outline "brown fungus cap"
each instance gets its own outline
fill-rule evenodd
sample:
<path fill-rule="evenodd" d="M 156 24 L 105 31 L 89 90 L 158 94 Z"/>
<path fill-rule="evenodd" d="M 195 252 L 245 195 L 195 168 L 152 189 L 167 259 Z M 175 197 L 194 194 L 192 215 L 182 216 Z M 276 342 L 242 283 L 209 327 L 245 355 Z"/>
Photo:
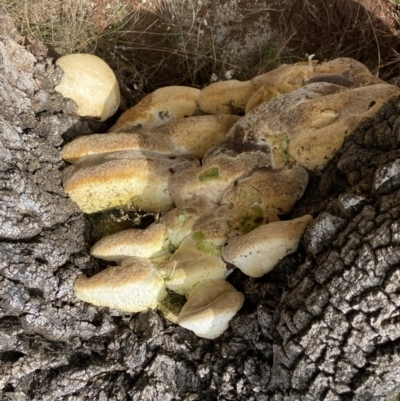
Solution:
<path fill-rule="evenodd" d="M 171 86 L 158 89 L 146 96 L 137 104 L 123 113 L 119 118 L 114 126 L 108 132 L 119 132 L 136 127 L 142 127 L 147 129 L 164 124 L 168 122 L 197 114 L 199 114 L 198 101 L 200 90 L 194 88 L 182 86 Z"/>
<path fill-rule="evenodd" d="M 82 275 L 77 278 L 74 284 L 74 291 L 76 296 L 81 300 L 97 306 L 104 306 L 121 310 L 127 312 L 140 312 L 156 308 L 159 303 L 166 295 L 166 290 L 164 281 L 161 277 L 156 268 L 147 259 L 139 258 L 131 258 L 124 261 L 121 266 L 111 266 L 92 277 L 88 278 Z"/>
<path fill-rule="evenodd" d="M 379 84 L 350 89 L 346 87 L 324 82 L 314 82 L 289 93 L 282 95 L 262 104 L 239 120 L 230 130 L 226 139 L 218 148 L 222 148 L 231 142 L 243 143 L 248 147 L 263 146 L 269 150 L 271 157 L 271 164 L 275 169 L 295 160 L 306 168 L 317 170 L 323 168 L 335 152 L 342 144 L 345 135 L 349 135 L 364 117 L 372 116 L 389 97 L 400 92 L 399 88 L 386 84 Z"/>
<path fill-rule="evenodd" d="M 222 250 L 223 259 L 239 268 L 244 274 L 255 278 L 260 277 L 272 270 L 281 259 L 297 250 L 298 244 L 303 233 L 309 223 L 312 219 L 312 215 L 307 215 L 293 220 L 275 222 L 259 227 L 245 235 L 232 238 Z"/>
<path fill-rule="evenodd" d="M 292 121 L 288 121 L 288 131 L 292 132 L 288 147 L 289 157 L 308 169 L 317 171 L 323 169 L 329 161 L 342 146 L 345 138 L 353 133 L 363 119 L 374 116 L 381 108 L 384 103 L 392 96 L 400 94 L 400 90 L 397 86 L 385 84 L 378 84 L 354 89 L 324 97 L 307 101 L 288 110 L 292 117 Z M 291 129 L 296 124 L 296 129 Z M 281 118 L 286 119 L 285 114 Z"/>
<path fill-rule="evenodd" d="M 301 87 L 310 82 L 325 82 L 348 87 L 350 88 L 383 83 L 383 81 L 373 75 L 364 64 L 350 58 L 340 58 L 325 62 L 320 64 L 315 61 L 307 62 L 302 62 L 292 65 L 282 65 L 276 69 L 256 77 L 252 79 L 252 83 L 257 90 L 246 105 L 246 113 L 263 103 L 281 94 L 288 93 Z"/>
<path fill-rule="evenodd" d="M 198 285 L 194 288 L 188 296 L 188 301 L 183 307 L 178 317 L 178 324 L 183 327 L 194 332 L 198 337 L 209 339 L 214 339 L 220 337 L 228 328 L 230 321 L 242 306 L 244 301 L 244 297 L 242 293 L 238 292 L 232 285 L 223 280 L 217 280 Z"/>
<path fill-rule="evenodd" d="M 112 70 L 103 60 L 96 56 L 89 54 L 72 54 L 61 57 L 56 61 L 56 65 L 60 67 L 64 73 L 59 84 L 54 88 L 65 97 L 70 98 L 75 101 L 78 107 L 78 114 L 83 117 L 86 116 L 94 118 L 101 121 L 105 120 L 116 112 L 120 103 L 120 93 L 118 83 Z"/>
<path fill-rule="evenodd" d="M 129 210 L 136 208 L 152 212 L 165 212 L 171 210 L 175 205 L 168 189 L 168 178 L 177 172 L 191 170 L 198 166 L 197 159 L 186 157 L 170 158 L 161 156 L 153 152 L 123 151 L 85 158 L 84 162 L 66 168 L 62 173 L 62 179 L 65 190 L 83 212 L 90 213 L 113 208 L 123 208 Z"/>

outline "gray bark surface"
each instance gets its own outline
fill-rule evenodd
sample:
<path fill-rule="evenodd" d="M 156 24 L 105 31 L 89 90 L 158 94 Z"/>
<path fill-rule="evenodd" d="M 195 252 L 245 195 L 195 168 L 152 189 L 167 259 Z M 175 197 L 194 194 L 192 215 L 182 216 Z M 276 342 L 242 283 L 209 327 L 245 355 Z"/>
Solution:
<path fill-rule="evenodd" d="M 53 90 L 60 75 L 41 47 L 18 37 L 2 11 L 0 31 L 0 400 L 32 400 L 55 401 L 91 400 L 105 401 L 196 400 L 278 401 L 313 400 L 395 400 L 400 390 L 400 130 L 400 98 L 392 99 L 375 118 L 364 122 L 346 141 L 343 149 L 320 176 L 313 176 L 305 197 L 296 207 L 293 216 L 311 213 L 317 218 L 308 228 L 298 252 L 284 259 L 273 272 L 260 279 L 251 279 L 236 271 L 229 279 L 247 297 L 244 306 L 223 336 L 213 341 L 198 338 L 190 332 L 167 321 L 156 311 L 130 315 L 81 303 L 73 296 L 72 283 L 79 273 L 93 274 L 101 268 L 88 254 L 90 243 L 90 224 L 63 192 L 58 171 L 64 166 L 58 151 L 65 138 L 90 132 L 89 124 L 73 116 L 73 105 Z"/>

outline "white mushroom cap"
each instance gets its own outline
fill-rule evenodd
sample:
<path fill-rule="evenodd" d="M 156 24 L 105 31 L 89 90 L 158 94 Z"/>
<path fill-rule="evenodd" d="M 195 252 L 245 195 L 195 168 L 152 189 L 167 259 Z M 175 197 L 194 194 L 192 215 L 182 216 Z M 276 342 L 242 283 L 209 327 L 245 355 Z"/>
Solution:
<path fill-rule="evenodd" d="M 214 339 L 222 335 L 228 328 L 230 321 L 242 306 L 244 301 L 244 297 L 242 293 L 238 292 L 234 287 L 224 280 L 217 280 L 197 285 L 188 295 L 188 301 L 183 307 L 178 318 L 178 324 L 183 327 L 194 332 L 197 336 L 208 339 Z"/>
<path fill-rule="evenodd" d="M 145 229 L 133 229 L 127 230 L 104 237 L 93 246 L 90 253 L 95 257 L 111 261 L 119 261 L 132 256 L 150 258 L 154 258 L 168 254 L 177 249 L 184 238 L 191 233 L 194 222 L 201 216 L 217 206 L 205 197 L 196 197 L 180 208 L 176 208 L 168 212 L 155 222 Z"/>
<path fill-rule="evenodd" d="M 207 281 L 226 278 L 230 273 L 220 255 L 220 246 L 206 240 L 202 233 L 196 232 L 184 239 L 176 252 L 171 257 L 169 262 L 159 268 L 167 278 L 166 282 L 167 288 L 180 294 L 185 295 L 197 284 Z"/>
<path fill-rule="evenodd" d="M 232 238 L 222 250 L 223 259 L 239 268 L 245 274 L 251 277 L 260 277 L 272 270 L 281 259 L 297 250 L 300 239 L 307 226 L 312 219 L 310 215 L 305 216 L 292 220 L 275 222 L 259 227 L 245 235 Z"/>
<path fill-rule="evenodd" d="M 96 56 L 89 54 L 70 54 L 60 58 L 55 62 L 64 72 L 60 82 L 55 88 L 59 92 L 65 97 L 73 99 L 78 107 L 78 114 L 81 116 L 88 116 L 103 121 L 114 114 L 118 109 L 120 102 L 120 93 L 118 83 L 112 70 L 103 60 Z"/>
<path fill-rule="evenodd" d="M 121 132 L 137 127 L 142 127 L 147 129 L 164 124 L 171 121 L 194 115 L 199 113 L 198 104 L 198 98 L 201 90 L 183 86 L 171 86 L 158 89 L 146 96 L 137 104 L 123 113 L 119 118 L 114 126 L 110 128 L 109 132 Z"/>
<path fill-rule="evenodd" d="M 182 155 L 189 155 L 201 159 L 208 150 L 212 147 L 219 144 L 225 138 L 228 131 L 231 127 L 240 117 L 229 115 L 214 115 L 212 116 L 198 116 L 190 117 L 174 121 L 151 129 L 136 128 L 128 133 L 124 132 L 104 134 L 96 134 L 79 137 L 64 146 L 61 152 L 64 159 L 72 163 L 78 162 L 83 158 L 88 155 L 105 153 L 124 150 L 133 150 L 152 151 L 160 154 L 177 156 Z"/>
<path fill-rule="evenodd" d="M 198 167 L 198 159 L 182 157 L 176 158 L 164 157 L 152 152 L 126 151 L 105 154 L 86 158 L 79 164 L 67 167 L 62 174 L 62 179 L 65 190 L 83 212 L 92 213 L 117 207 L 128 209 L 139 208 L 152 212 L 163 212 L 173 209 L 174 203 L 168 189 L 168 178 L 176 172 L 185 171 Z"/>
<path fill-rule="evenodd" d="M 159 274 L 157 270 L 147 259 L 139 258 L 131 258 L 123 262 L 121 266 L 111 266 L 92 277 L 88 278 L 82 275 L 77 278 L 74 284 L 75 295 L 81 300 L 99 306 L 104 306 L 117 309 L 128 312 L 140 312 L 156 308 L 158 304 L 166 295 L 166 290 L 164 281 Z"/>
<path fill-rule="evenodd" d="M 246 210 L 253 205 L 258 205 L 261 210 L 268 210 L 279 215 L 286 214 L 290 212 L 297 200 L 301 198 L 308 184 L 308 173 L 304 168 L 297 164 L 290 164 L 281 169 L 259 168 L 251 171 L 248 175 L 237 180 L 227 188 L 222 197 L 221 204 Z"/>
<path fill-rule="evenodd" d="M 246 81 L 242 82 L 237 80 L 229 80 L 227 81 L 217 82 L 209 85 L 202 89 L 199 96 L 199 105 L 202 112 L 210 114 L 240 114 L 244 112 L 246 104 L 254 92 L 253 86 L 250 81 Z"/>

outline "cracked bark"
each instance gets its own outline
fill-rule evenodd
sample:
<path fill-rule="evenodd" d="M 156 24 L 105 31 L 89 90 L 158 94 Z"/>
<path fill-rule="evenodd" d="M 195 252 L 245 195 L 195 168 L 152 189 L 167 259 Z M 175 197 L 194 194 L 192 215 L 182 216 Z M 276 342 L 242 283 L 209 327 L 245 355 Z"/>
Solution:
<path fill-rule="evenodd" d="M 364 122 L 346 141 L 344 147 L 321 176 L 313 176 L 306 195 L 293 212 L 293 218 L 309 212 L 317 218 L 308 229 L 299 252 L 284 259 L 274 271 L 260 279 L 250 279 L 236 271 L 229 280 L 246 295 L 245 305 L 222 337 L 213 341 L 205 340 L 167 321 L 157 312 L 130 315 L 81 303 L 72 294 L 72 282 L 83 271 L 92 274 L 101 267 L 87 255 L 90 243 L 90 224 L 66 196 L 60 184 L 59 170 L 64 166 L 58 151 L 64 139 L 92 131 L 88 123 L 73 116 L 73 105 L 52 90 L 60 75 L 40 46 L 22 42 L 2 11 L 0 23 L 0 267 L 0 387 L 2 400 L 44 400 L 48 401 L 97 400 L 239 400 L 395 400 L 400 388 L 400 221 L 400 98 L 392 99 L 375 118 Z"/>

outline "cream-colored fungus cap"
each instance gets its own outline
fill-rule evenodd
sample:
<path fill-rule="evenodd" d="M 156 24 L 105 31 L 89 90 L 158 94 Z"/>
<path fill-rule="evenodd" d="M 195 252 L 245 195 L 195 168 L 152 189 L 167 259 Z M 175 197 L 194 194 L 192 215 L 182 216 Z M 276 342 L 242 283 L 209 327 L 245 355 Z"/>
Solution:
<path fill-rule="evenodd" d="M 227 80 L 227 81 L 212 83 L 201 90 L 199 97 L 199 105 L 202 112 L 210 114 L 242 114 L 248 101 L 254 92 L 253 86 L 250 81 Z"/>
<path fill-rule="evenodd" d="M 54 88 L 65 97 L 70 98 L 75 101 L 78 107 L 78 114 L 81 116 L 88 116 L 103 121 L 114 114 L 118 109 L 120 102 L 120 93 L 117 80 L 112 70 L 103 60 L 96 56 L 89 54 L 78 54 L 80 53 L 63 56 L 56 61 L 56 65 L 60 67 L 64 73 L 59 84 Z"/>
<path fill-rule="evenodd" d="M 298 130 L 291 130 L 292 136 L 289 142 L 288 151 L 290 157 L 309 170 L 321 171 L 342 146 L 345 138 L 353 133 L 363 119 L 374 116 L 388 100 L 392 96 L 400 94 L 400 90 L 397 86 L 385 84 L 377 84 L 354 89 L 324 97 L 310 100 L 291 108 L 290 112 L 294 120 L 290 121 L 291 126 L 297 119 L 298 125 Z M 327 117 L 324 122 L 320 117 L 324 115 Z M 281 119 L 288 118 L 284 114 Z"/>
<path fill-rule="evenodd" d="M 393 85 L 379 84 L 352 89 L 342 86 L 324 82 L 314 82 L 289 93 L 282 95 L 262 104 L 240 119 L 230 130 L 226 140 L 221 143 L 218 148 L 228 147 L 231 141 L 241 142 L 248 147 L 255 146 L 263 146 L 269 149 L 273 167 L 278 168 L 291 161 L 296 161 L 301 165 L 309 169 L 318 170 L 324 167 L 329 160 L 342 145 L 344 137 L 351 134 L 363 118 L 372 116 L 389 97 L 400 92 L 399 88 Z M 205 157 L 212 152 L 212 148 Z"/>
<path fill-rule="evenodd" d="M 206 196 L 215 203 L 220 204 L 222 195 L 228 186 L 236 179 L 254 168 L 259 166 L 268 165 L 270 159 L 269 155 L 264 153 L 254 154 L 244 152 L 238 155 L 231 156 L 221 152 L 201 166 L 194 170 L 189 174 L 184 172 L 176 174 L 171 177 L 169 184 L 169 190 L 177 206 L 183 205 L 186 201 L 195 196 L 200 195 Z"/>
<path fill-rule="evenodd" d="M 226 140 L 222 142 L 218 148 L 226 148 L 239 147 L 240 142 L 247 149 L 256 148 L 263 149 L 265 153 L 270 155 L 272 168 L 278 168 L 284 166 L 289 161 L 288 152 L 288 148 L 291 138 L 304 127 L 305 123 L 323 127 L 333 123 L 338 117 L 336 113 L 329 109 L 316 114 L 313 121 L 305 121 L 305 117 L 300 113 L 296 112 L 297 108 L 304 105 L 312 99 L 318 99 L 333 94 L 344 91 L 349 91 L 347 88 L 329 83 L 313 83 L 286 94 L 277 97 L 268 102 L 264 103 L 240 119 L 229 131 Z M 212 149 L 205 155 L 206 159 L 213 149 Z"/>
<path fill-rule="evenodd" d="M 198 101 L 200 90 L 194 88 L 182 86 L 170 86 L 158 89 L 146 96 L 137 104 L 123 113 L 119 118 L 114 126 L 110 128 L 109 132 L 119 132 L 136 127 L 150 128 L 164 124 L 168 122 L 197 114 L 199 114 Z"/>
<path fill-rule="evenodd" d="M 225 139 L 230 128 L 238 121 L 240 117 L 227 114 L 220 114 L 218 115 L 213 115 L 195 116 L 177 120 L 153 129 L 156 138 L 166 138 L 174 145 L 174 151 L 176 155 L 183 154 L 189 154 L 201 160 L 206 152 L 211 148 L 217 145 Z"/>
<path fill-rule="evenodd" d="M 61 152 L 63 159 L 71 163 L 77 163 L 84 160 L 86 156 L 97 155 L 119 151 L 131 150 L 157 152 L 162 155 L 173 155 L 175 151 L 173 144 L 163 137 L 156 138 L 152 132 L 142 129 L 137 129 L 136 133 L 121 133 L 95 134 L 78 137 L 73 140 L 64 146 Z"/>
<path fill-rule="evenodd" d="M 205 239 L 203 233 L 194 232 L 183 240 L 177 251 L 171 256 L 170 261 L 163 266 L 159 266 L 161 272 L 166 278 L 166 284 L 167 288 L 181 295 L 186 295 L 196 284 L 208 281 L 226 278 L 231 271 L 227 267 L 220 255 L 221 251 L 221 247 Z"/>
<path fill-rule="evenodd" d="M 199 196 L 186 203 L 183 207 L 175 208 L 164 215 L 158 220 L 145 229 L 133 229 L 127 230 L 107 236 L 99 241 L 92 247 L 91 252 L 92 256 L 110 261 L 119 261 L 132 256 L 150 258 L 156 258 L 168 254 L 177 249 L 184 238 L 191 233 L 194 222 L 201 216 L 217 206 L 207 198 Z"/>
<path fill-rule="evenodd" d="M 281 94 L 288 93 L 301 87 L 308 83 L 322 81 L 338 85 L 349 87 L 357 87 L 382 83 L 384 82 L 372 74 L 365 65 L 353 59 L 347 58 L 339 58 L 331 61 L 320 63 L 320 64 L 315 61 L 307 62 L 302 62 L 291 65 L 283 65 L 274 70 L 253 78 L 251 82 L 257 90 L 247 103 L 246 108 L 247 113 L 264 102 L 268 101 Z"/>
<path fill-rule="evenodd" d="M 125 150 L 135 150 L 152 151 L 160 154 L 173 156 L 186 155 L 190 155 L 195 157 L 201 159 L 210 148 L 217 145 L 226 137 L 227 133 L 231 127 L 239 118 L 239 116 L 225 115 L 199 116 L 190 117 L 174 121 L 152 129 L 135 128 L 128 133 L 124 132 L 104 134 L 96 134 L 78 137 L 64 146 L 61 152 L 64 159 L 71 163 L 76 163 L 86 156 L 96 154 Z"/>
<path fill-rule="evenodd" d="M 222 197 L 221 204 L 246 210 L 258 204 L 259 210 L 268 210 L 278 215 L 286 214 L 290 212 L 297 200 L 301 198 L 308 184 L 308 175 L 307 170 L 296 163 L 292 163 L 281 169 L 263 168 L 253 169 L 248 175 L 237 180 L 227 188 Z"/>
<path fill-rule="evenodd" d="M 183 327 L 194 332 L 199 337 L 209 339 L 214 339 L 219 337 L 228 329 L 230 320 L 234 317 L 243 304 L 244 300 L 243 294 L 239 292 L 230 284 L 224 280 L 217 280 L 197 285 L 188 295 L 188 301 L 183 307 L 178 317 L 178 324 Z"/>
<path fill-rule="evenodd" d="M 199 164 L 198 159 L 187 157 L 164 157 L 156 153 L 133 151 L 125 151 L 87 157 L 84 161 L 75 165 L 67 167 L 62 173 L 62 179 L 65 190 L 83 212 L 90 213 L 113 208 L 123 208 L 127 210 L 137 208 L 152 212 L 165 212 L 171 210 L 175 205 L 168 189 L 168 181 L 170 176 L 181 171 L 187 171 L 197 168 Z"/>
<path fill-rule="evenodd" d="M 168 230 L 164 224 L 153 224 L 145 229 L 134 229 L 126 230 L 104 237 L 91 248 L 91 256 L 105 260 L 119 262 L 129 257 L 139 257 L 148 258 L 160 256 L 166 252 L 165 248 L 169 249 L 167 244 Z"/>
<path fill-rule="evenodd" d="M 131 258 L 124 261 L 121 266 L 111 266 L 92 277 L 88 279 L 85 275 L 78 276 L 74 284 L 74 289 L 76 297 L 81 300 L 99 306 L 103 306 L 118 309 L 127 312 L 140 312 L 156 308 L 158 304 L 166 295 L 166 290 L 164 281 L 149 260 L 142 258 Z"/>
<path fill-rule="evenodd" d="M 260 277 L 272 270 L 281 259 L 297 250 L 300 239 L 307 226 L 312 219 L 312 215 L 306 215 L 293 220 L 275 222 L 259 227 L 245 235 L 232 238 L 222 250 L 223 259 L 239 268 L 244 274 L 255 278 Z"/>
<path fill-rule="evenodd" d="M 197 220 L 193 227 L 193 231 L 204 238 L 204 241 L 207 241 L 217 246 L 223 246 L 230 238 L 247 233 L 262 225 L 280 220 L 276 214 L 262 207 L 257 203 L 252 201 L 248 202 L 243 202 L 232 207 L 224 205 L 210 211 Z"/>

